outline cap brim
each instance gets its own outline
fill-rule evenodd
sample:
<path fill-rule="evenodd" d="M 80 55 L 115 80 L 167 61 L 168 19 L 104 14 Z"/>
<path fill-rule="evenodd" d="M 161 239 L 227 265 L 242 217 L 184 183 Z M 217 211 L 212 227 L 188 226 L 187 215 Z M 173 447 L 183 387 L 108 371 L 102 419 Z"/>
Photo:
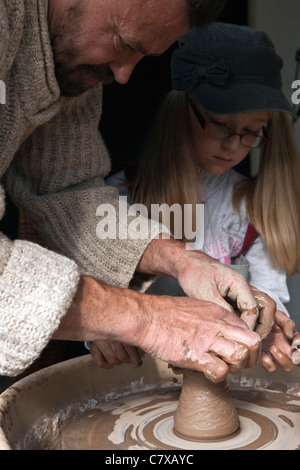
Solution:
<path fill-rule="evenodd" d="M 294 111 L 282 92 L 277 89 L 261 84 L 239 84 L 235 83 L 233 87 L 220 88 L 208 83 L 203 83 L 192 92 L 200 104 L 209 111 L 215 114 L 233 114 L 267 110 L 280 111 L 295 115 Z"/>

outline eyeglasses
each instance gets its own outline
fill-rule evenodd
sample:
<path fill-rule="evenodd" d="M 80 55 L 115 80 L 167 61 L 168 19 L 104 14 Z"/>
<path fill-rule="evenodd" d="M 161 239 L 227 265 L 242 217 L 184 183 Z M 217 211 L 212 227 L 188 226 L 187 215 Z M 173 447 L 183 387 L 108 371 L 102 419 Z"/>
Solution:
<path fill-rule="evenodd" d="M 211 122 L 206 122 L 204 118 L 199 111 L 192 99 L 189 98 L 188 101 L 197 119 L 205 133 L 211 137 L 218 139 L 225 140 L 237 134 L 240 138 L 240 142 L 244 147 L 251 148 L 259 148 L 265 145 L 269 140 L 266 128 L 264 126 L 262 129 L 261 134 L 247 133 L 240 134 L 235 132 L 229 128 L 222 124 L 215 123 Z"/>

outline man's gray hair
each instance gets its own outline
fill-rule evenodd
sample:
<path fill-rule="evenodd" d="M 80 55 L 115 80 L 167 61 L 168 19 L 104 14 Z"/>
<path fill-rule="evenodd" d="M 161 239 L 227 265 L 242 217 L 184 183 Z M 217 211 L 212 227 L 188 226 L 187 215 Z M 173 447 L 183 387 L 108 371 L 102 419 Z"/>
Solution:
<path fill-rule="evenodd" d="M 226 3 L 226 0 L 186 0 L 187 4 L 188 19 L 191 27 L 194 26 L 200 26 L 204 24 L 207 24 L 217 19 L 221 13 Z"/>

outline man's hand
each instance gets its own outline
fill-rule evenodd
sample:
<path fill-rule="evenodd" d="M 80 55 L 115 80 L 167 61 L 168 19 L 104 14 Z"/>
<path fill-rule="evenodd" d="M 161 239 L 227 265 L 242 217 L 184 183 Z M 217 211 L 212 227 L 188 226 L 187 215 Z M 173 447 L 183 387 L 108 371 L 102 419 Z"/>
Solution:
<path fill-rule="evenodd" d="M 201 300 L 213 302 L 226 309 L 237 313 L 250 329 L 258 332 L 262 338 L 266 337 L 271 330 L 274 320 L 276 305 L 270 297 L 249 286 L 244 277 L 229 267 L 200 252 L 186 249 L 184 244 L 175 240 L 164 240 L 160 238 L 153 240 L 145 252 L 138 269 L 151 274 L 160 274 L 176 278 L 187 296 Z"/>
<path fill-rule="evenodd" d="M 249 330 L 245 322 L 233 313 L 213 303 L 184 297 L 155 296 L 143 294 L 130 290 L 110 286 L 82 276 L 74 301 L 56 333 L 55 339 L 64 339 L 96 342 L 101 341 L 117 342 L 132 345 L 175 366 L 202 371 L 213 383 L 224 380 L 228 372 L 236 372 L 247 366 L 252 367 L 257 363 L 260 355 L 261 339 L 259 335 Z"/>
<path fill-rule="evenodd" d="M 250 331 L 245 323 L 233 313 L 213 303 L 184 297 L 154 296 L 149 296 L 147 303 L 152 307 L 154 301 L 158 310 L 152 317 L 150 322 L 141 337 L 142 342 L 139 346 L 144 350 L 177 367 L 193 369 L 203 372 L 207 378 L 213 382 L 219 382 L 225 379 L 228 373 L 235 373 L 246 367 L 252 367 L 256 365 L 260 356 L 261 338 L 254 332 Z"/>
<path fill-rule="evenodd" d="M 183 243 L 172 239 L 166 239 L 158 238 L 151 242 L 145 252 L 138 266 L 137 270 L 145 273 L 157 275 L 164 275 L 176 278 L 187 296 L 216 303 L 216 304 L 233 312 L 232 306 L 224 299 L 226 298 L 235 304 L 240 312 L 247 311 L 253 311 L 253 315 L 257 315 L 257 304 L 244 277 L 227 266 L 200 252 L 187 249 Z"/>
<path fill-rule="evenodd" d="M 262 339 L 267 338 L 272 329 L 272 333 L 269 339 L 263 343 L 264 347 L 262 357 L 263 366 L 269 371 L 273 371 L 276 367 L 273 361 L 275 360 L 284 370 L 290 370 L 293 366 L 290 359 L 279 349 L 277 349 L 280 334 L 284 334 L 283 345 L 281 349 L 291 351 L 291 344 L 286 341 L 293 339 L 295 332 L 295 324 L 282 312 L 276 312 L 277 324 L 273 329 L 274 321 L 274 313 L 276 310 L 276 304 L 267 294 L 263 293 L 252 287 L 251 291 L 258 305 L 259 310 L 259 314 L 258 318 L 251 314 L 248 317 L 248 312 L 244 312 L 240 317 L 247 325 L 252 330 L 259 334 Z M 96 364 L 102 368 L 109 369 L 116 365 L 120 365 L 124 363 L 131 364 L 137 367 L 142 366 L 142 360 L 143 352 L 139 349 L 135 347 L 117 342 L 98 341 L 93 343 L 90 349 L 91 354 Z M 300 335 L 297 342 L 300 347 Z M 300 364 L 300 355 L 299 351 L 294 355 L 298 354 Z M 231 365 L 231 373 L 235 368 Z M 268 345 L 273 347 L 269 350 Z"/>

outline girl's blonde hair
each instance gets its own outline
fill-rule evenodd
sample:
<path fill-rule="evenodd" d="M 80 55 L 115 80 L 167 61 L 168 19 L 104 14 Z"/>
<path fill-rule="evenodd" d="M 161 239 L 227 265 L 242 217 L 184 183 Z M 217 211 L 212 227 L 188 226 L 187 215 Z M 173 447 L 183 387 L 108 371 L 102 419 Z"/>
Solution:
<path fill-rule="evenodd" d="M 171 208 L 172 204 L 180 204 L 182 208 L 186 204 L 191 204 L 195 214 L 195 207 L 198 201 L 197 176 L 198 166 L 190 140 L 189 122 L 187 96 L 185 92 L 177 91 L 171 91 L 166 97 L 152 128 L 144 147 L 142 154 L 142 162 L 133 189 L 133 198 L 135 202 L 141 202 L 147 206 L 149 214 L 151 204 L 168 204 Z M 170 224 L 171 232 L 175 231 L 172 218 Z M 195 216 L 193 216 L 192 227 L 195 231 Z"/>
<path fill-rule="evenodd" d="M 300 170 L 299 155 L 289 117 L 284 112 L 273 113 L 267 127 L 270 142 L 261 150 L 259 171 L 257 175 L 242 182 L 236 188 L 233 199 L 234 208 L 238 209 L 243 198 L 246 198 L 247 216 L 261 236 L 267 249 L 272 262 L 275 267 L 290 274 L 297 272 L 300 264 Z"/>
<path fill-rule="evenodd" d="M 267 128 L 270 142 L 261 150 L 260 167 L 257 175 L 243 180 L 235 189 L 233 200 L 234 208 L 238 211 L 241 203 L 245 198 L 248 218 L 262 238 L 275 268 L 294 274 L 300 265 L 300 164 L 298 152 L 289 118 L 285 113 L 271 112 Z M 168 94 L 153 127 L 143 153 L 143 161 L 133 188 L 133 200 L 145 204 L 150 211 L 150 205 L 166 203 L 170 206 L 178 202 L 182 207 L 186 204 L 192 204 L 194 208 L 198 202 L 198 165 L 194 152 L 191 138 L 187 96 L 185 92 L 173 90 Z"/>

